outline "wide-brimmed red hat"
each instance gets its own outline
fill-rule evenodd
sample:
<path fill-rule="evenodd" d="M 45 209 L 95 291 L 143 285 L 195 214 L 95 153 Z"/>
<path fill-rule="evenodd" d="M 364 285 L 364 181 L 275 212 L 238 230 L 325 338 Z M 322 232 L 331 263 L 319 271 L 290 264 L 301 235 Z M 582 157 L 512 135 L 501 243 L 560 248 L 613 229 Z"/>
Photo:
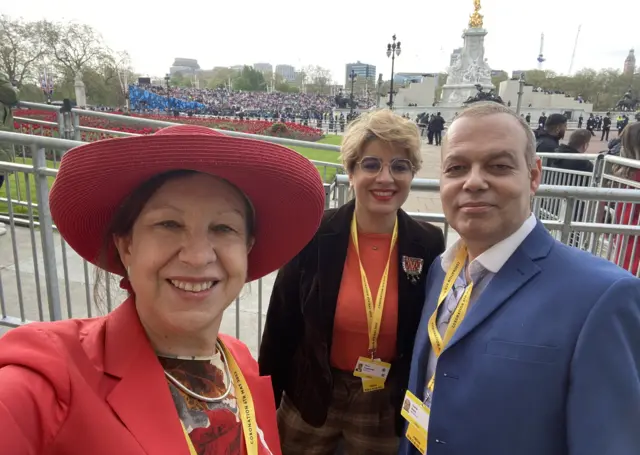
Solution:
<path fill-rule="evenodd" d="M 50 209 L 54 222 L 63 238 L 84 259 L 113 273 L 125 275 L 122 265 L 110 254 L 107 265 L 100 262 L 106 231 L 116 210 L 133 191 L 150 178 L 172 170 L 192 170 L 220 177 L 234 185 L 249 199 L 255 210 L 255 242 L 248 259 L 248 281 L 252 281 L 276 270 L 293 258 L 311 239 L 317 230 L 323 213 L 325 196 L 322 180 L 315 166 L 307 159 L 291 149 L 276 144 L 250 139 L 230 137 L 202 126 L 178 125 L 162 129 L 152 135 L 112 139 L 82 145 L 68 151 L 62 158 L 59 170 L 50 193 Z"/>

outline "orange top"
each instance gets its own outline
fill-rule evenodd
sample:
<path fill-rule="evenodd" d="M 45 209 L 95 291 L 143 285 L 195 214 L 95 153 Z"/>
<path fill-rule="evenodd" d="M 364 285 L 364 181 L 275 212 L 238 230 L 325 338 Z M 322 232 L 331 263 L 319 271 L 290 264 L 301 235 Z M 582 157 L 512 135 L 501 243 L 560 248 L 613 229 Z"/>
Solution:
<path fill-rule="evenodd" d="M 353 242 L 350 239 L 335 312 L 332 347 L 330 360 L 333 367 L 346 371 L 353 371 L 360 356 L 368 357 L 369 338 L 366 311 L 358 258 Z M 397 243 L 391 256 L 386 295 L 378 341 L 377 358 L 389 362 L 395 359 L 398 310 L 398 262 Z M 375 303 L 379 286 L 389 254 L 391 234 L 364 234 L 360 233 L 358 239 L 361 258 L 372 294 Z"/>

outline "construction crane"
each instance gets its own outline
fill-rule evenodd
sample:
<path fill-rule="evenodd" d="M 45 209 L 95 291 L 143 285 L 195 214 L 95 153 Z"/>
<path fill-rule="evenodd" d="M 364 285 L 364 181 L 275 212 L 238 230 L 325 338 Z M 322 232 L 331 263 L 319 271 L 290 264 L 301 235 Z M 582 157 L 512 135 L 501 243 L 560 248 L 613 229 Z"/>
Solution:
<path fill-rule="evenodd" d="M 544 33 L 541 33 L 539 54 L 537 58 L 538 64 L 538 70 L 542 70 L 542 65 L 545 60 L 544 55 L 543 57 L 544 39 Z"/>
<path fill-rule="evenodd" d="M 570 63 L 568 74 L 570 76 L 572 72 L 573 68 L 576 51 L 578 43 L 578 41 L 581 29 L 581 25 L 579 25 L 576 36 L 574 44 L 574 46 L 571 58 Z"/>

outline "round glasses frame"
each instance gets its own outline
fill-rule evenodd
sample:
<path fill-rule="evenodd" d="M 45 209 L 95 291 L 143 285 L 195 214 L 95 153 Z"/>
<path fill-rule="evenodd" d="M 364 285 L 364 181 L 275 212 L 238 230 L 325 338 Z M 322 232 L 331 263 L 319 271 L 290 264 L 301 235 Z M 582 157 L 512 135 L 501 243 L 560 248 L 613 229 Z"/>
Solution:
<path fill-rule="evenodd" d="M 384 167 L 388 167 L 390 175 L 396 180 L 405 180 L 414 176 L 415 172 L 415 167 L 409 159 L 403 158 L 395 158 L 386 164 L 381 158 L 370 156 L 363 157 L 356 163 L 362 171 L 372 176 L 376 176 L 379 175 Z M 409 166 L 410 172 L 404 173 L 405 172 L 395 173 L 394 174 L 393 165 L 400 162 L 405 163 Z M 361 164 L 367 160 L 378 162 L 379 167 L 377 171 L 364 168 Z"/>

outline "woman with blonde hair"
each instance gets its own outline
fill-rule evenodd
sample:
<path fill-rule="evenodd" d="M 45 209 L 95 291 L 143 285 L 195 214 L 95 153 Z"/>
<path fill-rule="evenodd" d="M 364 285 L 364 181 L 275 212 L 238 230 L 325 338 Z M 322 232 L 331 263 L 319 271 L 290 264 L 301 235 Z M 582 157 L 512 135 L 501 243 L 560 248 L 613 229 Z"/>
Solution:
<path fill-rule="evenodd" d="M 311 242 L 290 262 L 280 270 L 273 289 L 260 351 L 259 362 L 261 373 L 272 377 L 278 410 L 278 423 L 284 455 L 333 454 L 342 440 L 346 454 L 395 454 L 403 425 L 400 415 L 404 390 L 407 384 L 414 339 L 425 296 L 425 277 L 430 264 L 445 249 L 442 230 L 427 223 L 415 221 L 400 208 L 408 197 L 413 178 L 421 166 L 420 139 L 417 125 L 388 110 L 380 110 L 364 114 L 350 124 L 342 142 L 342 159 L 355 195 L 354 200 L 339 208 L 326 211 L 318 232 Z"/>
<path fill-rule="evenodd" d="M 245 283 L 273 272 L 292 258 L 315 235 L 324 207 L 324 191 L 318 171 L 306 158 L 285 147 L 254 140 L 227 137 L 205 127 L 181 125 L 165 128 L 151 135 L 101 141 L 76 147 L 64 155 L 50 195 L 51 215 L 61 235 L 78 254 L 101 269 L 122 276 L 121 286 L 129 292 L 129 298 L 105 317 L 30 324 L 10 331 L 0 339 L 0 427 L 3 432 L 2 453 L 9 455 L 211 455 L 280 455 L 276 413 L 270 380 L 259 376 L 258 366 L 244 343 L 218 332 L 224 311 L 238 296 Z"/>

